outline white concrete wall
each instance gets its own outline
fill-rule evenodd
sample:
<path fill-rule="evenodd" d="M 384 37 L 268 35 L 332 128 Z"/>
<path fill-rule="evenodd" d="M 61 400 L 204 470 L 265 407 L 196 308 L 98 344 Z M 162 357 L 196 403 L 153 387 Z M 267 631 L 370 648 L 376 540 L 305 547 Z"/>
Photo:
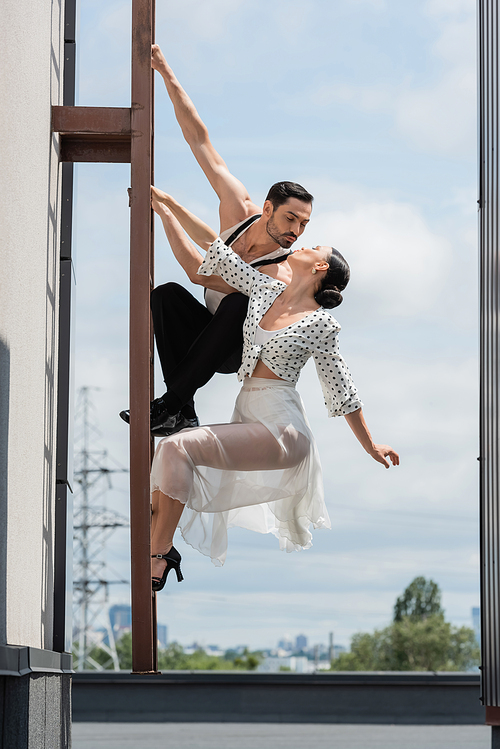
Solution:
<path fill-rule="evenodd" d="M 0 561 L 7 568 L 0 571 L 0 642 L 52 649 L 53 542 L 54 524 L 58 293 L 59 260 L 59 199 L 60 181 L 56 138 L 51 135 L 51 104 L 62 104 L 63 4 L 54 0 L 18 0 L 2 3 L 0 87 L 1 96 L 0 123 L 0 417 L 5 416 L 0 431 Z"/>

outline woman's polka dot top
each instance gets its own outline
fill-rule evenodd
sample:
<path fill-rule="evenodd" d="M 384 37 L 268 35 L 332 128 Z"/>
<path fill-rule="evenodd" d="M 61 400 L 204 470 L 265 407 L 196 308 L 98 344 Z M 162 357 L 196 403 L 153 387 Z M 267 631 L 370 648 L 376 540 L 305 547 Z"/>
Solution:
<path fill-rule="evenodd" d="M 284 283 L 259 272 L 247 264 L 218 238 L 210 247 L 204 260 L 198 271 L 198 275 L 218 275 L 234 288 L 250 297 L 248 311 L 243 329 L 244 339 L 243 360 L 237 376 L 240 381 L 251 375 L 259 359 L 278 377 L 295 384 L 306 361 L 313 356 L 329 416 L 344 415 L 359 409 L 362 405 L 348 369 L 339 351 L 338 342 L 339 323 L 322 307 L 295 323 L 279 331 L 269 340 L 262 344 L 255 344 L 256 329 L 263 316 L 286 287 Z"/>

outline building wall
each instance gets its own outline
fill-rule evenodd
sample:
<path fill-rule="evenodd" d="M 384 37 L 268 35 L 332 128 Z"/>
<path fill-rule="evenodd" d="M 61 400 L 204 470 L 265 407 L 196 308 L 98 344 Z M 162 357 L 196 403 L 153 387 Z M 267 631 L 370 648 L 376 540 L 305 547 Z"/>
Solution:
<path fill-rule="evenodd" d="M 0 474 L 0 643 L 52 649 L 53 544 L 54 524 L 57 357 L 59 222 L 59 196 L 60 184 L 56 137 L 51 135 L 51 104 L 62 104 L 63 5 L 55 0 L 20 0 L 3 4 L 0 43 L 2 51 L 0 128 L 1 146 L 0 153 Z"/>

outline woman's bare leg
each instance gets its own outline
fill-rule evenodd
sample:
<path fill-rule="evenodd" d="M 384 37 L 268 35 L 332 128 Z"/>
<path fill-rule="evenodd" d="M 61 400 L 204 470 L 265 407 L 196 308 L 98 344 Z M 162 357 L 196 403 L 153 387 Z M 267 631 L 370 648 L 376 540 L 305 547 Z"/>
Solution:
<path fill-rule="evenodd" d="M 151 526 L 151 554 L 165 554 L 170 550 L 173 544 L 173 538 L 175 530 L 179 522 L 184 506 L 182 503 L 169 497 L 158 490 L 152 493 L 152 506 L 153 512 Z M 159 559 L 152 559 L 151 562 L 152 577 L 161 577 L 166 565 L 166 561 Z"/>
<path fill-rule="evenodd" d="M 182 431 L 163 440 L 158 445 L 153 465 L 155 481 L 161 481 L 160 475 L 164 474 L 165 482 L 176 495 L 179 490 L 179 496 L 188 496 L 193 473 L 192 465 L 244 471 L 265 470 L 293 467 L 306 457 L 309 447 L 309 439 L 290 426 L 280 428 L 281 436 L 279 442 L 266 427 L 259 423 L 231 423 Z M 152 493 L 152 554 L 166 554 L 172 546 L 174 533 L 182 514 L 184 504 L 157 490 Z M 152 576 L 161 578 L 166 564 L 165 560 L 152 560 Z"/>

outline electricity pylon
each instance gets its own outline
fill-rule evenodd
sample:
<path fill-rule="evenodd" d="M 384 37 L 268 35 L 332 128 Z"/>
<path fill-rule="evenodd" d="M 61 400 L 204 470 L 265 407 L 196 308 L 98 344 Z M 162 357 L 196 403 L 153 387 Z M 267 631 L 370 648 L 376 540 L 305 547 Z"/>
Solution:
<path fill-rule="evenodd" d="M 104 670 L 111 666 L 116 670 L 120 670 L 114 637 L 107 610 L 108 592 L 110 584 L 130 584 L 127 580 L 107 579 L 108 568 L 104 556 L 105 546 L 110 536 L 117 528 L 130 526 L 127 518 L 107 509 L 102 502 L 103 495 L 111 488 L 111 474 L 129 471 L 121 466 L 110 468 L 107 450 L 93 449 L 92 442 L 100 437 L 95 410 L 89 393 L 92 388 L 82 387 L 78 393 L 75 417 L 75 465 L 74 477 L 75 484 L 79 486 L 74 498 L 74 508 L 73 623 L 73 633 L 75 670 Z M 98 647 L 110 657 L 101 664 L 91 656 L 93 647 Z M 99 622 L 106 631 L 109 644 L 103 642 L 95 627 Z"/>

